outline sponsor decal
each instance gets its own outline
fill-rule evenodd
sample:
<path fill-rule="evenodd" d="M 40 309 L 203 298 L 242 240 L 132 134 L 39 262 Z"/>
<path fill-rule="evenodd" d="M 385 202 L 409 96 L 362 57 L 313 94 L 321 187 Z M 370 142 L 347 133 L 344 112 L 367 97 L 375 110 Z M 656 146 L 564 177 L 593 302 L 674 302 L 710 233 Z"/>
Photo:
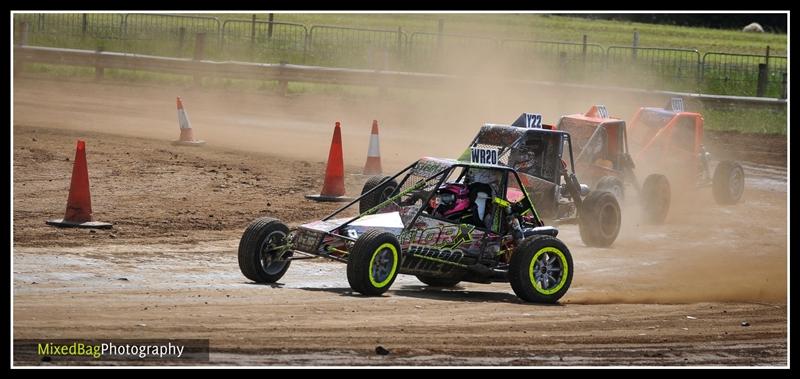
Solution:
<path fill-rule="evenodd" d="M 455 225 L 438 225 L 430 228 L 422 229 L 409 229 L 402 232 L 399 237 L 399 241 L 401 245 L 422 245 L 454 249 L 473 240 L 472 233 L 475 229 L 475 226 L 467 224 L 459 224 Z"/>

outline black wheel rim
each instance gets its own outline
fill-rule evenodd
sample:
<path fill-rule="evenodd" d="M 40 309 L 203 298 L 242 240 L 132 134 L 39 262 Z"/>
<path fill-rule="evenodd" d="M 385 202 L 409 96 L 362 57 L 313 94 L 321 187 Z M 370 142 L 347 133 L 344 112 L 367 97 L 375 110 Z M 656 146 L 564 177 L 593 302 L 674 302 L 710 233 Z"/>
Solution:
<path fill-rule="evenodd" d="M 263 271 L 269 275 L 274 275 L 280 273 L 288 262 L 287 260 L 283 260 L 281 254 L 283 252 L 282 245 L 284 246 L 286 234 L 281 231 L 273 231 L 266 236 L 260 247 L 260 264 Z"/>
<path fill-rule="evenodd" d="M 732 170 L 729 181 L 729 186 L 730 194 L 732 199 L 738 199 L 742 194 L 744 187 L 744 175 L 743 170 L 739 168 L 736 168 Z"/>
<path fill-rule="evenodd" d="M 390 186 L 386 186 L 381 190 L 380 195 L 380 202 L 387 200 L 395 189 L 394 187 Z"/>
<path fill-rule="evenodd" d="M 600 229 L 603 235 L 607 237 L 611 236 L 616 232 L 618 215 L 616 210 L 610 203 L 603 206 L 600 211 Z"/>
<path fill-rule="evenodd" d="M 396 188 L 394 185 L 387 185 L 387 186 L 380 190 L 380 199 L 378 203 L 379 204 L 389 199 Z M 391 204 L 392 205 L 397 207 L 401 207 L 397 200 L 393 200 Z"/>

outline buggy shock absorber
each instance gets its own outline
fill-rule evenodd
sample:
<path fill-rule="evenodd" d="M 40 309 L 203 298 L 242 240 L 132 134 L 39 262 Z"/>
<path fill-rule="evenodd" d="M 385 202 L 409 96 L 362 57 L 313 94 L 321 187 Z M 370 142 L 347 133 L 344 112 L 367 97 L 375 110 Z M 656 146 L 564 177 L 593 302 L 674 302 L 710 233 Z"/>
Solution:
<path fill-rule="evenodd" d="M 581 210 L 582 200 L 580 193 L 580 184 L 574 173 L 570 173 L 569 175 L 565 175 L 565 180 L 567 183 L 567 188 L 569 192 L 572 197 L 577 209 Z"/>
<path fill-rule="evenodd" d="M 627 153 L 625 153 L 622 158 L 623 162 L 623 173 L 629 176 L 631 180 L 630 181 L 635 189 L 637 193 L 641 193 L 641 188 L 633 170 L 635 167 L 632 157 Z"/>

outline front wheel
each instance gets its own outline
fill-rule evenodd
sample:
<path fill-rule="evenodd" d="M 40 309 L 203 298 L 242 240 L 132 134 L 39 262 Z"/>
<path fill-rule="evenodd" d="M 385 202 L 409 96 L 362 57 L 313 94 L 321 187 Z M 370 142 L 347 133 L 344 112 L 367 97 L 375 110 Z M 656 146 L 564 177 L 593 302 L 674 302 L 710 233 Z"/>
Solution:
<path fill-rule="evenodd" d="M 395 280 L 400 262 L 401 251 L 399 242 L 394 234 L 372 229 L 361 235 L 356 241 L 349 253 L 347 267 L 347 278 L 350 285 L 353 290 L 362 294 L 370 296 L 380 295 L 387 291 Z"/>
<path fill-rule="evenodd" d="M 603 191 L 591 191 L 585 199 L 583 200 L 579 214 L 579 230 L 582 241 L 588 246 L 597 247 L 607 247 L 613 244 L 620 230 L 621 224 L 621 212 L 619 204 L 616 198 L 611 192 Z"/>
<path fill-rule="evenodd" d="M 247 228 L 241 238 L 238 250 L 238 261 L 240 269 L 245 277 L 258 283 L 273 283 L 278 281 L 289 268 L 291 261 L 284 256 L 287 248 L 287 237 L 289 230 L 285 224 L 274 218 L 265 217 L 254 220 Z"/>
<path fill-rule="evenodd" d="M 545 303 L 555 303 L 566 293 L 570 286 L 573 274 L 573 263 L 571 254 L 565 244 L 555 237 L 545 236 L 533 236 L 522 241 L 513 254 L 509 267 L 509 280 L 513 290 L 518 297 L 528 302 Z"/>
<path fill-rule="evenodd" d="M 737 203 L 741 198 L 744 190 L 745 180 L 744 172 L 742 167 L 738 162 L 730 161 L 723 161 L 718 164 L 715 170 L 713 178 L 713 194 L 717 204 L 728 205 Z"/>

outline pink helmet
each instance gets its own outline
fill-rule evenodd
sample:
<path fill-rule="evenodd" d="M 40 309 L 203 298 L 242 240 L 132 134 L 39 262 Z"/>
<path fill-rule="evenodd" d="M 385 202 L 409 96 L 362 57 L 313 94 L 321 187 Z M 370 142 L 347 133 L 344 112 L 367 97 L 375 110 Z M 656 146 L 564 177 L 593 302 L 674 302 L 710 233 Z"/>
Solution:
<path fill-rule="evenodd" d="M 431 198 L 429 206 L 435 211 L 445 216 L 449 216 L 463 211 L 468 209 L 470 204 L 469 197 L 469 190 L 465 184 L 455 183 L 447 183 L 439 188 L 435 196 Z"/>

